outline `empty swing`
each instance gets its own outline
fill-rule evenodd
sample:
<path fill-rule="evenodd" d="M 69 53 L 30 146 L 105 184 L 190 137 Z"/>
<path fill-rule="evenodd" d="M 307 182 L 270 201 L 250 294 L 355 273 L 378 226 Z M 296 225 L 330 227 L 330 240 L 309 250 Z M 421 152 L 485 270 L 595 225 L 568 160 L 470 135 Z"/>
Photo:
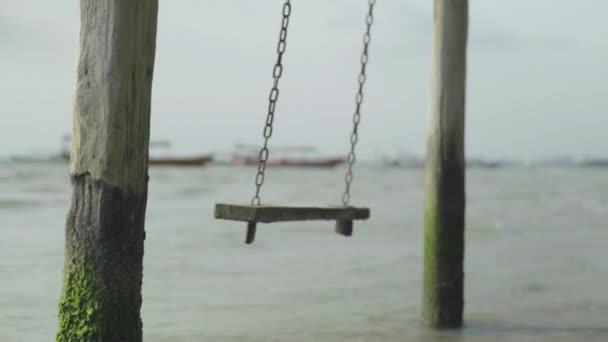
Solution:
<path fill-rule="evenodd" d="M 350 149 L 347 159 L 348 168 L 345 177 L 345 189 L 342 196 L 342 206 L 328 207 L 307 207 L 262 205 L 260 195 L 261 188 L 264 182 L 266 166 L 269 155 L 268 143 L 272 134 L 275 109 L 279 94 L 279 81 L 283 71 L 282 57 L 286 49 L 287 30 L 292 9 L 290 0 L 285 0 L 282 11 L 282 21 L 277 50 L 277 60 L 273 70 L 273 85 L 270 92 L 268 111 L 263 132 L 264 141 L 259 153 L 258 169 L 255 180 L 255 193 L 249 205 L 228 204 L 216 203 L 214 213 L 215 219 L 220 219 L 247 222 L 246 244 L 250 244 L 254 241 L 257 223 L 267 223 L 293 221 L 324 220 L 336 221 L 335 232 L 345 236 L 352 236 L 353 220 L 363 220 L 370 217 L 370 208 L 350 206 L 350 190 L 353 179 L 353 166 L 356 160 L 355 147 L 358 140 L 358 128 L 361 116 L 361 105 L 363 101 L 363 90 L 366 79 L 366 67 L 368 60 L 368 50 L 371 39 L 370 31 L 373 20 L 373 10 L 376 0 L 368 0 L 369 6 L 365 21 L 366 25 L 366 30 L 363 37 L 363 50 L 360 61 L 361 67 L 358 79 L 359 86 L 356 96 L 356 106 L 353 118 L 353 126 L 350 138 Z"/>

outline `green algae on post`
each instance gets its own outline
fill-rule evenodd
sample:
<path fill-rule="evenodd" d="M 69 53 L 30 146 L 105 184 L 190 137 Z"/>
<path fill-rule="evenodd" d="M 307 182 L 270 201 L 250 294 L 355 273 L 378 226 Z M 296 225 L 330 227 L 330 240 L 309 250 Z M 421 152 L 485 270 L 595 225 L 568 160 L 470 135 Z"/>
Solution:
<path fill-rule="evenodd" d="M 97 339 L 100 332 L 99 321 L 100 304 L 98 298 L 98 291 L 96 283 L 96 276 L 92 266 L 86 265 L 72 265 L 66 270 L 65 289 L 59 307 L 59 330 L 57 334 L 57 342 L 84 341 L 93 341 Z"/>

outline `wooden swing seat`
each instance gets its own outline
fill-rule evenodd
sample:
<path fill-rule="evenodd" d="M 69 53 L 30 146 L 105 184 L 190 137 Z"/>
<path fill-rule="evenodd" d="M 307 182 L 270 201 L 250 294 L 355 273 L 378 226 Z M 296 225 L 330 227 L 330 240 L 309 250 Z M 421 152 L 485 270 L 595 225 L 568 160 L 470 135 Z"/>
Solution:
<path fill-rule="evenodd" d="M 252 243 L 255 237 L 257 222 L 266 223 L 296 221 L 325 220 L 331 220 L 336 221 L 335 229 L 336 233 L 345 236 L 351 236 L 353 231 L 353 220 L 364 220 L 370 218 L 370 212 L 369 208 L 344 207 L 306 207 L 284 206 L 267 206 L 224 204 L 217 203 L 215 207 L 214 215 L 216 219 L 220 219 L 247 222 L 246 244 Z"/>
<path fill-rule="evenodd" d="M 215 209 L 215 218 L 220 219 L 238 221 L 267 223 L 293 221 L 326 220 L 344 221 L 361 220 L 368 219 L 370 215 L 370 208 L 342 207 L 307 207 L 285 206 L 266 206 L 223 204 L 216 204 Z"/>

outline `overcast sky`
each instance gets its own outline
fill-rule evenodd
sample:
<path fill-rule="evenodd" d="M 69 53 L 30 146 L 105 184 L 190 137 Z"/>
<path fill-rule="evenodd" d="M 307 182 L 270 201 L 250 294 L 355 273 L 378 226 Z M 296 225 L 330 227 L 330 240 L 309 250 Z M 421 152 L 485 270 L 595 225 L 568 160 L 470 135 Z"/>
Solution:
<path fill-rule="evenodd" d="M 604 0 L 471 0 L 467 110 L 467 153 L 472 156 L 532 158 L 560 154 L 608 156 L 608 20 L 608 2 Z M 161 0 L 152 112 L 152 139 L 172 140 L 176 153 L 229 151 L 236 142 L 260 144 L 276 48 L 282 0 Z M 0 0 L 0 155 L 58 150 L 62 133 L 70 133 L 78 45 L 79 17 L 78 1 Z M 346 153 L 354 102 L 366 0 L 294 0 L 281 91 L 271 145 L 314 145 L 329 153 Z M 359 149 L 365 157 L 398 151 L 424 153 L 429 99 L 432 0 L 377 0 Z"/>

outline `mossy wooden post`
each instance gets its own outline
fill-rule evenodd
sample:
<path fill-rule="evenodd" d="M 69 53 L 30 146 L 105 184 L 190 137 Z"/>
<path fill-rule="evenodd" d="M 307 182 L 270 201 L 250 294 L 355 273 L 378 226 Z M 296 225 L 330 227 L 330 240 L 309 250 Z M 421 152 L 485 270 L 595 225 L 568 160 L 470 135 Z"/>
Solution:
<path fill-rule="evenodd" d="M 70 170 L 72 184 L 72 200 L 66 224 L 64 284 L 59 310 L 59 326 L 56 341 L 119 342 L 142 342 L 141 297 L 143 249 L 145 236 L 144 223 L 147 195 L 147 178 L 151 91 L 154 65 L 158 0 L 80 0 L 81 19 L 80 46 L 75 102 Z"/>
<path fill-rule="evenodd" d="M 432 96 L 427 148 L 424 251 L 423 320 L 428 326 L 436 328 L 455 328 L 462 326 L 464 278 L 465 186 L 465 159 L 464 150 L 466 59 L 468 15 L 468 0 L 434 0 L 434 23 L 432 65 Z"/>

